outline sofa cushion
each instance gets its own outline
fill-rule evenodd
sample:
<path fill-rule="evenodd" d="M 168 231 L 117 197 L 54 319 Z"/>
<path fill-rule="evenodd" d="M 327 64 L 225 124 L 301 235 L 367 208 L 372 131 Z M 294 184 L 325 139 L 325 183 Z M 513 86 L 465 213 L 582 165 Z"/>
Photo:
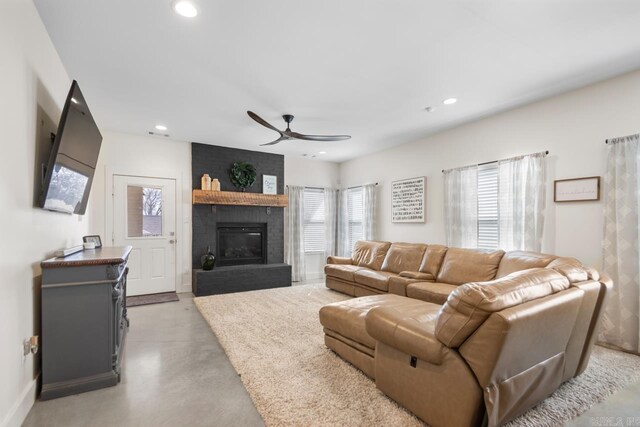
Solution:
<path fill-rule="evenodd" d="M 367 333 L 380 342 L 410 355 L 434 364 L 440 364 L 447 349 L 435 336 L 435 323 L 438 315 L 439 305 L 402 297 L 396 297 L 406 302 L 392 305 L 380 305 L 371 309 L 365 319 Z"/>
<path fill-rule="evenodd" d="M 592 267 L 583 265 L 579 260 L 569 257 L 558 257 L 545 267 L 551 268 L 566 276 L 572 283 L 580 282 L 586 280 L 592 280 L 599 281 L 601 277 L 599 272 Z"/>
<path fill-rule="evenodd" d="M 388 290 L 388 286 L 389 278 L 396 275 L 394 273 L 381 271 L 376 271 L 365 269 L 354 272 L 354 278 L 356 283 L 372 288 L 382 291 L 387 292 Z"/>
<path fill-rule="evenodd" d="M 324 270 L 326 275 L 348 281 L 353 282 L 355 281 L 354 274 L 357 271 L 365 269 L 366 268 L 353 265 L 335 264 L 326 264 Z"/>
<path fill-rule="evenodd" d="M 555 265 L 552 269 L 558 272 L 563 275 L 572 283 L 576 283 L 585 281 L 589 279 L 589 275 L 587 270 L 581 266 L 577 266 L 569 264 L 558 264 L 560 265 Z"/>
<path fill-rule="evenodd" d="M 448 248 L 446 246 L 433 244 L 435 245 L 428 245 L 426 249 L 420 266 L 419 271 L 424 273 L 428 273 L 436 277 L 440 269 Z"/>
<path fill-rule="evenodd" d="M 401 277 L 409 279 L 413 279 L 415 281 L 431 281 L 431 282 L 435 281 L 435 278 L 432 274 L 428 273 L 419 272 L 411 271 L 403 271 L 398 275 Z"/>
<path fill-rule="evenodd" d="M 436 335 L 441 342 L 450 347 L 458 347 L 493 313 L 567 289 L 571 285 L 566 277 L 551 269 L 544 268 L 519 271 L 491 282 L 479 283 L 468 283 L 459 287 L 453 291 L 439 313 L 436 326 Z"/>
<path fill-rule="evenodd" d="M 381 270 L 395 273 L 399 273 L 403 271 L 416 271 L 419 269 L 425 250 L 427 246 L 423 244 L 401 243 L 392 243 L 388 251 L 382 266 Z"/>
<path fill-rule="evenodd" d="M 553 268 L 558 265 L 567 265 L 582 266 L 581 262 L 575 258 L 569 257 L 556 257 L 553 261 L 546 266 L 548 268 Z"/>
<path fill-rule="evenodd" d="M 500 278 L 512 273 L 518 271 L 534 268 L 541 268 L 545 267 L 555 259 L 557 258 L 556 256 L 530 251 L 511 251 L 506 253 L 501 259 L 497 273 L 495 278 Z"/>
<path fill-rule="evenodd" d="M 437 282 L 453 284 L 458 285 L 470 282 L 477 282 L 488 281 L 494 279 L 499 265 L 504 253 L 502 250 L 493 251 L 489 250 L 475 249 L 449 248 L 446 254 L 441 268 L 437 276 Z"/>
<path fill-rule="evenodd" d="M 369 310 L 380 305 L 390 305 L 406 303 L 406 298 L 399 297 L 395 295 L 375 295 L 342 301 L 326 305 L 321 308 L 319 313 L 320 319 L 320 323 L 326 328 L 336 332 L 343 336 L 359 343 L 373 349 L 375 348 L 375 340 L 366 332 L 365 321 L 365 317 Z"/>
<path fill-rule="evenodd" d="M 433 282 L 416 282 L 408 285 L 406 289 L 406 295 L 411 298 L 418 299 L 424 301 L 441 305 L 445 303 L 450 293 L 454 291 L 458 286 L 445 283 Z"/>
<path fill-rule="evenodd" d="M 380 270 L 384 261 L 388 250 L 391 245 L 391 242 L 369 241 L 357 241 L 352 252 L 352 263 L 355 265 L 369 268 L 373 270 Z"/>

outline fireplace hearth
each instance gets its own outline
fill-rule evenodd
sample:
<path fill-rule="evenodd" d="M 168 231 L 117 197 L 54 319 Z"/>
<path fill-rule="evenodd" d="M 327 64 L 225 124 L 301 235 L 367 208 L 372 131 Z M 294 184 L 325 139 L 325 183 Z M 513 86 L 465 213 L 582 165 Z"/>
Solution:
<path fill-rule="evenodd" d="M 263 223 L 217 223 L 216 252 L 217 255 L 216 266 L 226 266 L 256 264 L 267 264 L 267 224 Z"/>

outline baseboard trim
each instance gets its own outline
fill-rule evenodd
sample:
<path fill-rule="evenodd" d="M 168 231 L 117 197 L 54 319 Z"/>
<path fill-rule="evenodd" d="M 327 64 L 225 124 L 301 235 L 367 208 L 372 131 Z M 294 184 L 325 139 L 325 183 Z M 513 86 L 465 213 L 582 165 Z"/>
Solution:
<path fill-rule="evenodd" d="M 29 383 L 24 389 L 0 425 L 0 427 L 20 427 L 23 423 L 36 400 L 37 386 L 40 375 L 39 373 L 36 378 Z"/>
<path fill-rule="evenodd" d="M 48 400 L 98 389 L 117 385 L 119 381 L 119 376 L 114 370 L 99 374 L 55 383 L 43 384 L 40 396 L 40 401 Z"/>

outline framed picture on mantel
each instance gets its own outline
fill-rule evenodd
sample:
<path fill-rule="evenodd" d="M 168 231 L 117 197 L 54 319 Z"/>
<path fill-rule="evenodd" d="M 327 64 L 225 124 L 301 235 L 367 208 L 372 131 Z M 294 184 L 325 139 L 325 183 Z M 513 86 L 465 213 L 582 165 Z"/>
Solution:
<path fill-rule="evenodd" d="M 269 175 L 263 175 L 263 194 L 277 194 L 277 176 Z"/>
<path fill-rule="evenodd" d="M 600 200 L 600 176 L 589 177 L 558 180 L 554 181 L 554 202 L 596 201 Z"/>

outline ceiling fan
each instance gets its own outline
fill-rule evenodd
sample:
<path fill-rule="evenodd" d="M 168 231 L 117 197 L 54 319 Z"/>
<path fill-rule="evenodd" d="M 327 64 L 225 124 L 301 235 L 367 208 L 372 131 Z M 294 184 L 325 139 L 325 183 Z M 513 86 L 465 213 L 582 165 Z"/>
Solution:
<path fill-rule="evenodd" d="M 252 111 L 247 111 L 247 114 L 258 123 L 270 129 L 279 133 L 280 137 L 276 140 L 265 144 L 261 144 L 261 146 L 274 145 L 283 141 L 296 139 L 301 140 L 326 142 L 333 141 L 343 141 L 351 138 L 351 135 L 306 135 L 291 131 L 289 126 L 295 116 L 288 114 L 282 116 L 287 125 L 286 130 L 282 131 L 278 129 L 263 119 Z"/>

